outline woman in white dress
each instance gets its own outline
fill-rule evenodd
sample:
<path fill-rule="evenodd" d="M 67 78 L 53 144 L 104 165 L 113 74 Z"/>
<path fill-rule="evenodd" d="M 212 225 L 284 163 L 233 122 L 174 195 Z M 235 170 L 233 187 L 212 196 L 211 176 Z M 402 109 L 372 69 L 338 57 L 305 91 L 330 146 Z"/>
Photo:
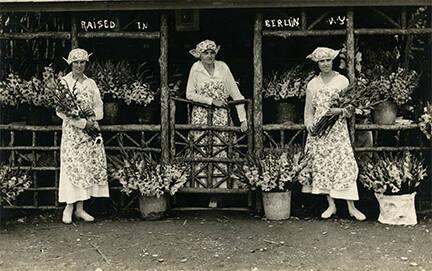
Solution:
<path fill-rule="evenodd" d="M 76 202 L 75 216 L 89 222 L 94 221 L 93 217 L 83 210 L 83 202 L 91 197 L 109 197 L 109 191 L 107 179 L 107 165 L 105 152 L 103 143 L 94 141 L 84 130 L 87 129 L 98 128 L 97 121 L 103 119 L 103 103 L 101 99 L 100 93 L 95 81 L 87 77 L 84 73 L 84 71 L 89 61 L 89 55 L 85 50 L 76 48 L 71 51 L 66 61 L 71 67 L 72 71 L 62 78 L 64 82 L 76 96 L 81 108 L 89 115 L 94 116 L 88 119 L 72 119 L 57 110 L 57 114 L 63 121 L 62 127 L 60 175 L 59 190 L 59 202 L 67 204 L 63 212 L 62 221 L 67 224 L 71 224 L 74 205 Z"/>
<path fill-rule="evenodd" d="M 346 118 L 350 117 L 351 113 L 347 110 L 342 108 L 330 108 L 332 98 L 349 85 L 348 79 L 332 69 L 333 61 L 340 51 L 324 47 L 318 47 L 314 52 L 307 57 L 317 63 L 320 70 L 320 74 L 312 79 L 307 86 L 306 97 L 306 101 L 304 113 L 304 121 L 308 134 L 306 148 L 311 155 L 311 168 L 310 175 L 307 177 L 309 181 L 309 185 L 304 185 L 302 191 L 306 193 L 321 194 L 326 194 L 329 206 L 321 215 L 322 218 L 327 218 L 336 213 L 336 207 L 334 199 L 342 199 L 347 200 L 349 214 L 359 220 L 364 220 L 365 216 L 354 206 L 354 201 L 359 199 L 356 182 L 358 173 L 358 167 L 354 155 L 349 135 Z M 326 135 L 319 137 L 312 135 L 313 130 L 318 121 L 325 115 L 340 115 L 336 123 Z"/>
<path fill-rule="evenodd" d="M 186 96 L 190 100 L 214 106 L 212 113 L 212 125 L 219 126 L 228 125 L 229 116 L 226 107 L 228 99 L 239 100 L 244 99 L 227 64 L 222 61 L 214 60 L 220 48 L 214 41 L 208 40 L 204 40 L 198 44 L 189 52 L 198 60 L 192 65 L 187 83 Z M 228 133 L 224 132 L 215 132 L 214 135 L 203 136 L 204 131 L 192 131 L 191 136 L 195 144 L 200 147 L 201 152 L 195 151 L 194 155 L 200 157 L 205 156 L 210 157 L 227 158 L 227 153 L 224 149 L 229 139 Z M 207 178 L 203 169 L 204 164 L 199 164 L 197 171 L 202 173 L 198 174 L 203 180 L 201 186 L 209 188 L 227 188 L 226 184 L 223 180 L 227 168 L 225 163 L 213 163 L 213 183 L 207 183 Z M 193 106 L 191 123 L 205 125 L 208 121 L 206 108 L 201 106 Z M 247 131 L 247 118 L 244 105 L 238 104 L 236 109 L 241 125 L 241 132 Z M 213 149 L 207 149 L 211 141 L 213 145 Z M 211 202 L 210 205 L 215 204 Z"/>

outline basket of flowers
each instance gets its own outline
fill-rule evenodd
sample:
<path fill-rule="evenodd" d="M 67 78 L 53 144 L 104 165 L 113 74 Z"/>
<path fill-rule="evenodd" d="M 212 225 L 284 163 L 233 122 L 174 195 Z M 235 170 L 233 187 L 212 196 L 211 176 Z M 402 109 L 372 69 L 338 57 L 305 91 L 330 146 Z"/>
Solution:
<path fill-rule="evenodd" d="M 189 173 L 189 169 L 186 165 L 177 163 L 169 163 L 165 164 L 158 162 L 148 154 L 140 152 L 127 152 L 122 150 L 122 164 L 110 173 L 113 178 L 119 181 L 122 186 L 121 191 L 127 194 L 138 193 L 140 211 L 143 218 L 148 220 L 159 219 L 164 215 L 168 208 L 168 195 L 173 195 L 185 184 L 188 179 Z"/>
<path fill-rule="evenodd" d="M 294 65 L 294 66 L 283 71 L 273 71 L 266 76 L 265 76 L 263 84 L 263 93 L 265 98 L 273 98 L 276 102 L 275 106 L 276 122 L 278 123 L 293 122 L 295 123 L 301 120 L 300 112 L 302 111 L 302 105 L 301 100 L 305 98 L 307 84 L 315 75 L 314 71 L 307 71 L 303 65 Z"/>
<path fill-rule="evenodd" d="M 379 204 L 380 210 L 378 221 L 385 224 L 404 225 L 415 225 L 417 222 L 415 207 L 415 201 L 416 189 L 425 178 L 427 174 L 423 160 L 415 156 L 410 151 L 406 151 L 401 153 L 385 153 L 375 154 L 370 158 L 359 161 L 359 180 L 365 188 L 374 192 Z"/>
<path fill-rule="evenodd" d="M 291 200 L 291 191 L 296 182 L 297 183 L 301 173 L 307 166 L 308 157 L 300 146 L 292 146 L 282 150 L 276 150 L 268 151 L 264 154 L 260 156 L 250 155 L 244 164 L 239 167 L 237 176 L 240 182 L 244 183 L 252 189 L 262 190 L 264 211 L 267 218 L 273 220 L 280 220 L 290 218 Z"/>

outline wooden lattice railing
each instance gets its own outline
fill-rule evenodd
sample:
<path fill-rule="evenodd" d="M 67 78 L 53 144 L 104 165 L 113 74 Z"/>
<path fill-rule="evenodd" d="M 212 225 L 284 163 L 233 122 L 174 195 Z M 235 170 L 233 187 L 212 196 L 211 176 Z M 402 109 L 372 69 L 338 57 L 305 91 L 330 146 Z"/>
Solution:
<path fill-rule="evenodd" d="M 1 145 L 0 144 L 1 161 L 9 164 L 16 168 L 25 169 L 29 169 L 32 177 L 32 186 L 22 194 L 14 206 L 5 205 L 4 208 L 36 209 L 53 209 L 60 208 L 58 201 L 58 193 L 61 133 L 61 126 L 2 125 L 0 125 Z M 117 164 L 122 162 L 119 153 L 121 149 L 145 152 L 149 152 L 159 155 L 161 151 L 160 134 L 160 125 L 110 125 L 101 127 L 105 148 L 107 155 L 108 167 L 112 167 Z M 133 202 L 135 198 L 129 198 L 119 191 L 120 188 L 117 182 L 110 180 L 111 201 L 114 208 L 119 209 L 130 206 Z"/>

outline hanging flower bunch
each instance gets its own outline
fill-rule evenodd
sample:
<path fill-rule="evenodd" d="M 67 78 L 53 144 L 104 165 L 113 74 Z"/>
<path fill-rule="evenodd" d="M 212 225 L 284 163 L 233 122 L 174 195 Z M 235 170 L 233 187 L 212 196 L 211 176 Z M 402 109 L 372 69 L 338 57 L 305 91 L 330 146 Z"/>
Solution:
<path fill-rule="evenodd" d="M 0 199 L 2 204 L 6 201 L 9 205 L 13 205 L 13 203 L 16 199 L 18 195 L 19 195 L 25 190 L 29 188 L 31 184 L 31 179 L 28 174 L 27 171 L 23 171 L 19 169 L 13 169 L 9 166 L 4 165 L 0 165 L 0 193 L 1 191 Z"/>
<path fill-rule="evenodd" d="M 428 102 L 426 106 L 424 108 L 424 114 L 421 115 L 419 119 L 419 125 L 421 130 L 429 140 L 432 140 L 432 104 Z"/>
<path fill-rule="evenodd" d="M 112 177 L 120 182 L 123 187 L 122 191 L 128 194 L 135 191 L 139 192 L 143 196 L 156 197 L 158 198 L 166 193 L 173 195 L 185 184 L 188 179 L 189 174 L 189 170 L 187 166 L 181 164 L 173 163 L 165 164 L 157 163 L 146 154 L 136 152 L 129 154 L 123 151 L 123 165 L 119 167 L 111 173 Z"/>
<path fill-rule="evenodd" d="M 364 187 L 377 193 L 380 193 L 388 195 L 400 195 L 413 193 L 427 175 L 423 160 L 418 158 L 413 155 L 408 151 L 398 154 L 383 153 L 381 154 L 374 154 L 373 158 L 359 161 L 359 180 L 364 186 Z"/>
<path fill-rule="evenodd" d="M 309 158 L 303 150 L 298 146 L 293 146 L 288 148 L 288 150 L 281 153 L 270 152 L 259 157 L 253 156 L 249 156 L 247 160 L 238 170 L 237 176 L 240 182 L 245 182 L 249 186 L 253 188 L 257 188 L 267 192 L 279 192 L 291 190 L 294 183 L 297 182 L 300 174 L 306 167 Z"/>
<path fill-rule="evenodd" d="M 275 100 L 286 99 L 292 97 L 298 97 L 300 98 L 306 96 L 306 88 L 308 83 L 315 75 L 314 71 L 305 71 L 302 65 L 297 65 L 282 72 L 275 71 L 270 74 L 264 78 L 263 89 L 263 93 L 265 98 L 273 97 Z"/>
<path fill-rule="evenodd" d="M 155 99 L 155 91 L 153 91 L 152 83 L 153 77 L 148 75 L 149 71 L 145 69 L 146 63 L 141 64 L 139 68 L 134 70 L 127 61 L 114 62 L 110 61 L 96 61 L 91 64 L 88 69 L 89 72 L 89 76 L 93 78 L 99 87 L 102 99 L 113 99 L 124 100 L 128 105 L 132 102 L 146 106 Z"/>

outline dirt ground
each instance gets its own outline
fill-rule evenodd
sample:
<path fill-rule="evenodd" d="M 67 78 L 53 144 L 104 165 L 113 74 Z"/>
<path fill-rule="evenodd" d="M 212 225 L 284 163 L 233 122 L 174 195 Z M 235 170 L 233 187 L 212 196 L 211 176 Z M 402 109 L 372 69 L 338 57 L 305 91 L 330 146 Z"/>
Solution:
<path fill-rule="evenodd" d="M 384 270 L 432 270 L 432 218 L 426 216 L 419 218 L 419 224 L 415 226 L 389 226 L 370 220 L 362 222 L 337 217 L 327 220 L 316 218 L 302 218 L 292 217 L 288 220 L 279 222 L 263 220 L 243 212 L 198 211 L 172 212 L 166 219 L 158 221 L 143 221 L 137 217 L 133 218 L 100 218 L 94 223 L 76 222 L 70 225 L 60 223 L 60 213 L 17 219 L 11 219 L 3 223 L 0 236 L 0 270 L 196 270 Z"/>

